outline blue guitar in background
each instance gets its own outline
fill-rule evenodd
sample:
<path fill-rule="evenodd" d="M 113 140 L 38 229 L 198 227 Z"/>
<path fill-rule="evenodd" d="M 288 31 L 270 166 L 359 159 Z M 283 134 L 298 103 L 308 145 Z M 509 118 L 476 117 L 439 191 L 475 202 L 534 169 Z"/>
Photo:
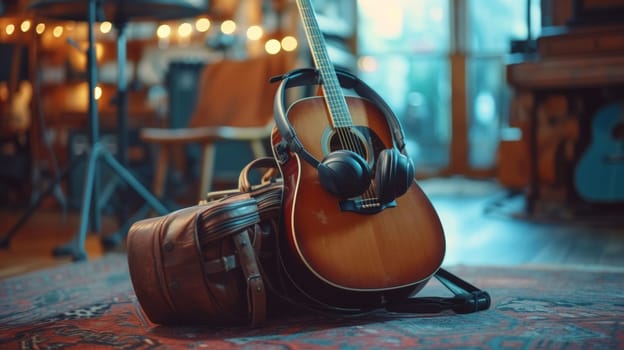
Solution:
<path fill-rule="evenodd" d="M 592 133 L 590 143 L 578 162 L 576 168 L 574 182 L 579 195 L 584 199 L 590 202 L 611 203 L 624 202 L 624 103 L 614 103 L 604 107 L 597 112 L 592 122 Z"/>

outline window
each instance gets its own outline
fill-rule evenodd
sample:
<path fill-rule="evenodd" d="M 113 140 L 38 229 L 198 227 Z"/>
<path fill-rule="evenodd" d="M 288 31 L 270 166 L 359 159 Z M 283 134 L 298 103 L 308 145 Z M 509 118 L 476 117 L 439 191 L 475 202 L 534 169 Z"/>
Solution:
<path fill-rule="evenodd" d="M 500 129 L 505 125 L 509 96 L 504 71 L 504 59 L 510 49 L 511 39 L 522 40 L 528 37 L 526 2 L 514 0 L 493 0 L 489 1 L 469 0 L 358 0 L 358 35 L 357 50 L 359 75 L 378 92 L 393 109 L 403 124 L 409 153 L 421 173 L 437 173 L 444 172 L 468 174 L 475 169 L 490 169 L 494 168 Z M 531 19 L 539 17 L 539 3 L 531 1 Z"/>
<path fill-rule="evenodd" d="M 445 167 L 449 161 L 448 151 L 450 138 L 449 120 L 450 112 L 450 69 L 448 59 L 450 40 L 450 34 L 448 1 L 433 0 L 429 1 L 397 0 L 382 1 L 374 0 L 358 0 L 358 63 L 361 77 L 381 95 L 394 111 L 403 124 L 409 153 L 419 170 L 427 168 L 433 171 Z"/>

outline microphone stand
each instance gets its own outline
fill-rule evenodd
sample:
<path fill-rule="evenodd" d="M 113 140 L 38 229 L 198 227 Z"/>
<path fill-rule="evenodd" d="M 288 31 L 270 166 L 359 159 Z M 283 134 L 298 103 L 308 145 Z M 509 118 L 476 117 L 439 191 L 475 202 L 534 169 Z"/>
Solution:
<path fill-rule="evenodd" d="M 88 11 L 88 48 L 87 55 L 89 98 L 89 105 L 88 112 L 90 124 L 90 136 L 92 144 L 91 152 L 89 156 L 81 210 L 81 220 L 78 232 L 70 242 L 63 246 L 54 248 L 53 255 L 71 255 L 74 261 L 86 260 L 87 256 L 85 249 L 85 244 L 88 227 L 91 220 L 93 230 L 98 231 L 100 227 L 100 216 L 98 203 L 99 169 L 98 161 L 101 159 L 120 177 L 146 201 L 160 216 L 166 214 L 170 211 L 117 160 L 99 140 L 99 132 L 97 103 L 95 97 L 95 91 L 97 80 L 97 69 L 95 51 L 95 43 L 93 29 L 96 19 L 98 0 L 89 0 Z M 122 95 L 125 94 L 125 70 L 121 67 L 119 78 Z M 123 52 L 123 62 L 118 62 L 119 67 L 125 64 L 125 36 L 121 32 L 121 41 L 124 45 Z M 125 155 L 120 159 L 125 160 Z"/>

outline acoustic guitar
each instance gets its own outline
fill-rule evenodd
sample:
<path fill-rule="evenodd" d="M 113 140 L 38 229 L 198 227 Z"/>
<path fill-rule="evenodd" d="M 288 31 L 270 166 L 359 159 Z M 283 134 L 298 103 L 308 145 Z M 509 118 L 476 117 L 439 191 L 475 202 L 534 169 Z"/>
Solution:
<path fill-rule="evenodd" d="M 284 141 L 284 136 L 275 128 L 271 140 L 275 156 L 281 160 L 280 167 L 284 181 L 283 220 L 286 238 L 281 254 L 284 258 L 284 268 L 297 290 L 322 305 L 341 308 L 375 307 L 395 298 L 403 298 L 419 291 L 440 267 L 445 253 L 445 238 L 438 215 L 427 197 L 412 177 L 406 181 L 407 192 L 385 205 L 376 198 L 374 178 L 370 180 L 369 190 L 345 201 L 332 195 L 321 186 L 317 169 L 305 161 L 298 152 L 288 151 L 287 160 L 275 151 Z M 331 135 L 340 134 L 355 138 L 357 152 L 374 168 L 380 152 L 393 146 L 393 133 L 385 115 L 371 100 L 356 96 L 345 96 L 334 67 L 330 61 L 323 36 L 309 0 L 296 0 L 315 65 L 321 80 L 319 95 L 300 99 L 289 106 L 285 115 L 305 149 L 316 159 L 322 159 L 329 153 L 344 149 L 352 150 L 354 142 L 338 140 Z M 371 209 L 353 210 L 348 203 L 366 203 L 363 207 Z"/>
<path fill-rule="evenodd" d="M 578 161 L 575 171 L 575 186 L 580 196 L 589 202 L 606 203 L 624 202 L 624 103 L 613 103 L 602 108 L 597 112 L 592 121 L 592 131 L 590 143 Z"/>

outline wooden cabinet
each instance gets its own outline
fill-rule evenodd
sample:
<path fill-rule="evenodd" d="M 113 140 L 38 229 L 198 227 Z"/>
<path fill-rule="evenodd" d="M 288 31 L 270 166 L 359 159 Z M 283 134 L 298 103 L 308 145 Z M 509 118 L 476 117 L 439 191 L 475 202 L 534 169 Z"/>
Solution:
<path fill-rule="evenodd" d="M 528 157 L 529 175 L 527 197 L 527 210 L 532 213 L 548 207 L 567 207 L 579 204 L 593 204 L 587 197 L 579 195 L 578 186 L 574 179 L 579 160 L 590 145 L 595 115 L 611 105 L 624 102 L 624 40 L 610 41 L 610 45 L 599 50 L 594 46 L 600 44 L 609 32 L 614 39 L 624 32 L 621 27 L 579 32 L 573 31 L 546 38 L 537 58 L 507 65 L 507 78 L 516 95 L 512 113 L 527 117 L 523 124 L 524 155 Z M 596 181 L 601 181 L 601 169 L 596 167 Z M 617 204 L 617 199 L 606 204 Z M 624 181 L 623 177 L 614 181 Z"/>

